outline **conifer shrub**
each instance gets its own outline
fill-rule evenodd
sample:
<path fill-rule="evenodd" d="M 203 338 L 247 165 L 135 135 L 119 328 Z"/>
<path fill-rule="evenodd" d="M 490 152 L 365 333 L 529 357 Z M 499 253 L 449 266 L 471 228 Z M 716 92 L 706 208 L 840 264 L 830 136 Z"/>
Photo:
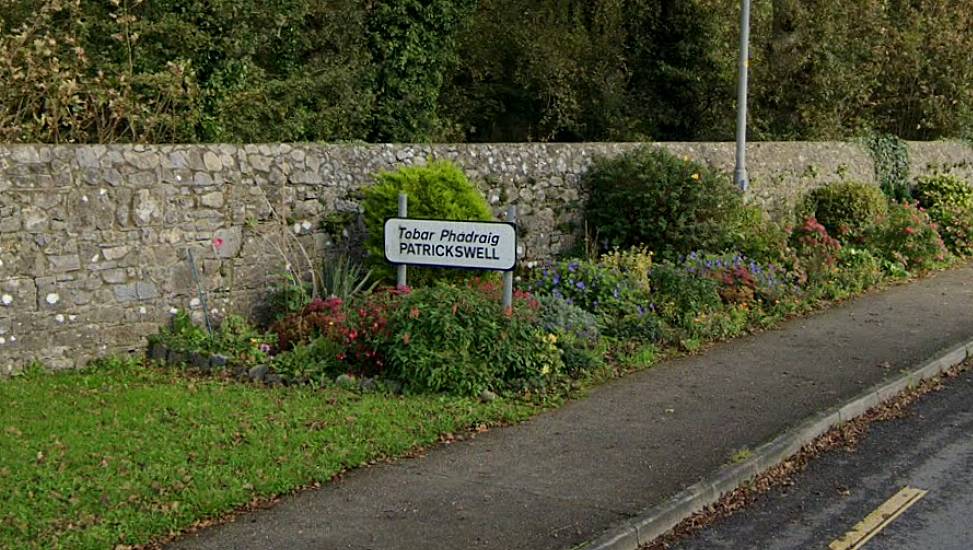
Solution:
<path fill-rule="evenodd" d="M 383 172 L 376 175 L 376 184 L 365 189 L 363 204 L 365 225 L 368 233 L 365 244 L 366 253 L 376 275 L 390 281 L 395 273 L 384 259 L 384 222 L 389 218 L 398 216 L 398 193 L 405 192 L 408 197 L 408 218 L 488 221 L 492 219 L 491 209 L 484 197 L 455 164 L 447 161 L 436 161 L 423 166 L 408 166 L 392 172 Z M 437 270 L 409 267 L 409 284 L 420 284 L 439 279 L 456 279 L 458 270 Z"/>

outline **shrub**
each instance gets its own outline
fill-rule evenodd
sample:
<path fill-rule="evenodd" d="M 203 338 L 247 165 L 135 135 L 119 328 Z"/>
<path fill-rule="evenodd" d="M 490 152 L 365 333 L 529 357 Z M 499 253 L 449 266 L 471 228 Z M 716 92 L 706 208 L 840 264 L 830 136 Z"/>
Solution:
<path fill-rule="evenodd" d="M 693 252 L 688 256 L 683 264 L 683 269 L 691 275 L 711 279 L 717 282 L 719 295 L 727 304 L 746 304 L 756 299 L 771 301 L 777 299 L 788 290 L 787 274 L 775 265 L 764 265 L 739 253 L 729 253 L 721 255 L 705 254 Z"/>
<path fill-rule="evenodd" d="M 731 221 L 729 237 L 731 242 L 731 248 L 756 261 L 765 264 L 775 264 L 781 266 L 794 264 L 794 252 L 789 246 L 790 230 L 771 220 L 763 210 L 756 206 L 747 206 L 737 211 L 736 217 Z"/>
<path fill-rule="evenodd" d="M 548 332 L 555 333 L 561 336 L 569 334 L 575 337 L 577 341 L 592 347 L 598 343 L 600 336 L 600 329 L 598 325 L 598 318 L 593 314 L 567 301 L 563 298 L 550 295 L 543 295 L 538 298 L 539 306 L 539 320 L 543 329 Z"/>
<path fill-rule="evenodd" d="M 699 315 L 718 310 L 722 307 L 722 300 L 718 290 L 718 284 L 716 280 L 689 272 L 686 266 L 676 264 L 669 261 L 656 264 L 651 273 L 653 284 L 652 302 L 649 308 L 651 313 L 658 315 L 674 326 L 685 329 L 691 328 Z"/>
<path fill-rule="evenodd" d="M 958 256 L 964 257 L 973 254 L 973 206 L 942 204 L 930 208 L 927 212 L 931 220 L 937 224 L 939 233 L 950 252 Z"/>
<path fill-rule="evenodd" d="M 914 195 L 920 206 L 926 208 L 931 219 L 937 224 L 939 232 L 950 252 L 960 256 L 966 256 L 973 253 L 973 188 L 970 184 L 958 177 L 950 174 L 936 174 L 917 178 Z"/>
<path fill-rule="evenodd" d="M 208 348 L 211 340 L 207 332 L 193 323 L 190 314 L 183 310 L 179 310 L 171 319 L 170 326 L 161 328 L 156 339 L 171 349 L 182 351 L 196 351 Z"/>
<path fill-rule="evenodd" d="M 542 385 L 560 373 L 564 369 L 556 344 L 556 335 L 545 333 L 537 323 L 536 313 L 522 300 L 517 300 L 510 315 L 505 315 L 499 302 L 473 289 L 440 284 L 415 290 L 404 297 L 389 319 L 390 338 L 387 350 L 389 375 L 400 380 L 410 390 L 418 392 L 445 392 L 464 395 L 476 395 L 485 389 L 498 390 Z"/>
<path fill-rule="evenodd" d="M 843 242 L 852 242 L 860 239 L 888 210 L 888 201 L 880 189 L 873 185 L 856 182 L 838 182 L 814 189 L 807 194 L 798 209 L 798 223 L 803 223 L 811 216 L 827 230 L 829 235 L 836 237 Z"/>
<path fill-rule="evenodd" d="M 884 279 L 881 261 L 870 250 L 848 246 L 841 249 L 837 256 L 837 271 L 834 277 L 834 285 L 839 289 L 847 293 L 856 294 L 864 291 L 880 283 Z"/>
<path fill-rule="evenodd" d="M 215 333 L 210 347 L 212 351 L 222 354 L 236 362 L 244 364 L 251 364 L 260 362 L 266 359 L 276 340 L 274 333 L 265 333 L 252 325 L 243 317 L 236 315 L 230 315 L 223 319 Z"/>
<path fill-rule="evenodd" d="M 653 253 L 643 246 L 639 246 L 623 250 L 615 249 L 601 256 L 600 263 L 607 268 L 615 270 L 623 274 L 642 291 L 649 292 L 651 288 L 649 274 L 651 270 Z"/>
<path fill-rule="evenodd" d="M 834 272 L 837 261 L 837 255 L 842 247 L 839 241 L 831 236 L 826 228 L 813 217 L 809 217 L 804 220 L 803 224 L 794 231 L 791 237 L 797 255 L 801 262 L 801 266 L 808 280 L 816 282 L 829 278 Z"/>
<path fill-rule="evenodd" d="M 580 307 L 605 319 L 620 317 L 635 312 L 637 305 L 648 302 L 648 292 L 640 287 L 638 283 L 646 277 L 640 273 L 632 272 L 633 276 L 628 278 L 625 272 L 593 261 L 571 259 L 553 263 L 535 271 L 535 277 L 531 289 L 541 295 L 549 295 L 557 299 L 563 299 L 568 304 Z"/>
<path fill-rule="evenodd" d="M 614 158 L 598 159 L 582 180 L 589 197 L 585 207 L 585 218 L 588 226 L 596 231 L 596 238 L 605 251 L 614 247 L 627 248 L 643 244 L 663 259 L 675 259 L 697 249 L 720 251 L 728 247 L 728 223 L 742 207 L 742 198 L 727 174 L 685 158 L 681 159 L 658 147 L 643 147 Z"/>
<path fill-rule="evenodd" d="M 920 177 L 917 179 L 914 191 L 914 196 L 919 205 L 927 209 L 946 206 L 973 208 L 973 186 L 957 176 L 950 174 L 935 174 Z"/>
<path fill-rule="evenodd" d="M 886 218 L 869 235 L 869 247 L 887 260 L 899 263 L 910 271 L 923 271 L 933 268 L 936 263 L 944 260 L 947 253 L 945 245 L 929 215 L 916 205 L 908 203 L 893 203 L 890 207 Z"/>
<path fill-rule="evenodd" d="M 571 375 L 577 375 L 595 370 L 604 364 L 603 355 L 599 347 L 600 333 L 597 317 L 577 306 L 568 303 L 563 299 L 547 296 L 539 297 L 539 320 L 544 331 L 557 335 L 556 345 L 560 349 L 566 372 Z"/>
<path fill-rule="evenodd" d="M 187 352 L 217 353 L 225 356 L 230 361 L 236 364 L 249 365 L 265 361 L 268 357 L 276 338 L 275 334 L 260 331 L 240 316 L 232 315 L 226 317 L 212 335 L 202 328 L 193 323 L 190 314 L 185 311 L 178 311 L 173 317 L 169 327 L 163 327 L 158 334 L 151 337 L 152 341 L 161 343 L 172 350 Z"/>
<path fill-rule="evenodd" d="M 386 366 L 382 350 L 389 336 L 388 327 L 388 314 L 397 306 L 399 297 L 411 291 L 407 288 L 394 289 L 390 288 L 374 292 L 361 299 L 356 305 L 350 305 L 338 297 L 313 300 L 299 312 L 288 316 L 271 325 L 271 331 L 277 335 L 278 349 L 285 352 L 301 344 L 306 344 L 317 338 L 326 338 L 343 346 L 344 351 L 338 359 L 344 363 L 344 371 L 357 374 L 372 375 L 381 373 Z"/>
<path fill-rule="evenodd" d="M 298 312 L 287 316 L 271 325 L 270 330 L 277 335 L 277 346 L 280 351 L 288 351 L 298 344 L 307 343 L 316 337 L 325 336 L 336 340 L 340 337 L 339 329 L 346 324 L 347 319 L 343 300 L 335 297 L 325 299 L 315 298 Z"/>
<path fill-rule="evenodd" d="M 344 372 L 345 363 L 341 360 L 345 348 L 340 344 L 326 337 L 319 337 L 308 343 L 299 343 L 290 350 L 276 355 L 270 363 L 270 369 L 274 372 L 284 376 L 290 381 L 300 383 L 309 383 L 316 386 L 323 386 L 329 384 L 334 377 Z"/>
<path fill-rule="evenodd" d="M 493 219 L 488 203 L 456 165 L 446 161 L 441 161 L 422 166 L 405 167 L 393 172 L 379 173 L 376 177 L 376 184 L 365 189 L 363 203 L 365 224 L 368 233 L 365 244 L 365 248 L 377 276 L 390 279 L 394 273 L 384 260 L 384 225 L 386 218 L 397 217 L 398 193 L 405 192 L 408 196 L 408 210 L 410 218 L 487 221 Z M 409 268 L 410 282 L 413 286 L 442 278 L 455 278 L 456 270 L 437 270 L 417 268 Z"/>

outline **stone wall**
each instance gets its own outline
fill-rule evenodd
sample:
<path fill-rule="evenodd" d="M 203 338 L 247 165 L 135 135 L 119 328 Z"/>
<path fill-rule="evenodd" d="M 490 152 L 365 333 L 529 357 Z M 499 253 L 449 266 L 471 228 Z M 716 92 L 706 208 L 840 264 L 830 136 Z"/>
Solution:
<path fill-rule="evenodd" d="M 356 217 L 355 191 L 370 183 L 373 173 L 431 159 L 450 159 L 460 164 L 483 191 L 499 215 L 508 202 L 518 204 L 525 257 L 539 260 L 573 246 L 582 196 L 578 182 L 594 157 L 614 155 L 633 148 L 634 144 L 349 145 L 272 145 L 74 146 L 0 145 L 0 374 L 8 373 L 35 358 L 54 368 L 75 367 L 98 355 L 133 349 L 177 308 L 192 308 L 198 316 L 204 307 L 196 284 L 198 278 L 207 307 L 220 315 L 230 311 L 251 312 L 265 295 L 271 277 L 284 272 L 286 261 L 296 267 L 305 263 L 303 251 L 316 260 L 334 244 L 324 222 Z M 775 213 L 783 212 L 807 189 L 841 178 L 875 181 L 871 156 L 859 146 L 842 143 L 754 143 L 748 150 L 752 185 L 748 198 Z M 954 168 L 971 177 L 970 149 L 964 144 L 910 144 L 914 167 Z M 670 143 L 666 148 L 732 172 L 734 147 L 731 143 Z M 191 251 L 197 271 L 197 278 L 187 257 Z"/>

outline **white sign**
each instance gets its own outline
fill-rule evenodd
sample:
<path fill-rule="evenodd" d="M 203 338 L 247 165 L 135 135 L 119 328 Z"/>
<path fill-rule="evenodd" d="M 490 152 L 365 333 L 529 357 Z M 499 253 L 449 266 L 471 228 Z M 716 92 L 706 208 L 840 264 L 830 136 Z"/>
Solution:
<path fill-rule="evenodd" d="M 500 222 L 476 222 L 397 218 L 389 218 L 384 225 L 385 256 L 388 261 L 395 264 L 481 269 L 503 271 L 512 270 L 516 262 L 516 229 L 513 224 Z"/>

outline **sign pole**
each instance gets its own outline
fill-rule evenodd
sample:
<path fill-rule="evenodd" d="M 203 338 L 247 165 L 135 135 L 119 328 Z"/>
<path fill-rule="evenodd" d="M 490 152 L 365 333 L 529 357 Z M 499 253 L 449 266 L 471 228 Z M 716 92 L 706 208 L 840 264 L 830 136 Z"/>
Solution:
<path fill-rule="evenodd" d="M 509 311 L 512 309 L 513 293 L 513 269 L 503 272 L 503 303 L 502 303 L 504 311 Z M 516 224 L 517 210 L 515 205 L 509 205 L 508 207 L 506 221 L 512 224 Z"/>
<path fill-rule="evenodd" d="M 408 201 L 406 193 L 400 192 L 398 196 L 398 216 L 406 219 L 408 211 Z M 397 266 L 397 287 L 403 287 L 407 286 L 407 264 L 401 264 Z"/>

